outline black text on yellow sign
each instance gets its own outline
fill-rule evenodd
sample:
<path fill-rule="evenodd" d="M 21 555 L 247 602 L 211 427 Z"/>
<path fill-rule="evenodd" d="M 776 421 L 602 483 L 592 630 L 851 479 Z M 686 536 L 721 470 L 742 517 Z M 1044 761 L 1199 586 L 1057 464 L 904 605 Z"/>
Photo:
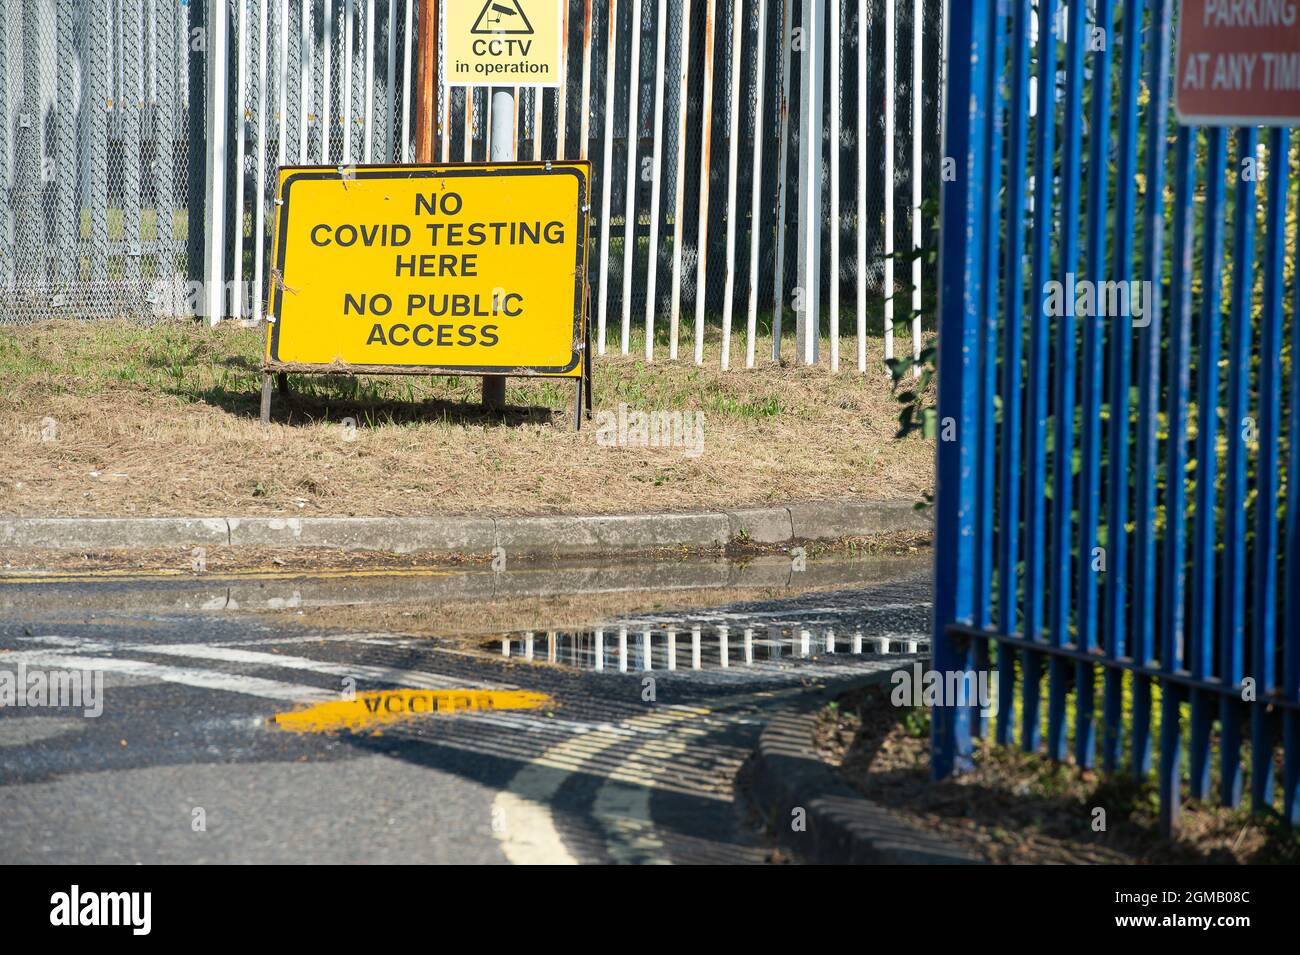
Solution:
<path fill-rule="evenodd" d="M 584 324 L 589 166 L 585 163 L 513 163 L 508 165 L 285 167 L 281 173 L 267 359 L 272 364 L 480 374 L 580 376 Z"/>
<path fill-rule="evenodd" d="M 565 0 L 454 0 L 444 5 L 443 38 L 446 80 L 452 86 L 475 86 L 490 85 L 559 86 L 563 51 L 562 11 Z"/>

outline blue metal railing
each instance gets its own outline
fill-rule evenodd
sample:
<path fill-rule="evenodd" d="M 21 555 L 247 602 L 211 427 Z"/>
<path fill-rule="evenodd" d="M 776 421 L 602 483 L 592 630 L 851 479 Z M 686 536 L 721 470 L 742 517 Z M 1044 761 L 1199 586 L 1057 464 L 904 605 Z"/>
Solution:
<path fill-rule="evenodd" d="M 1292 490 L 1300 475 L 1300 284 L 1288 291 L 1286 269 L 1297 264 L 1295 227 L 1288 232 L 1292 137 L 1286 128 L 1229 130 L 1176 125 L 1171 109 L 1175 3 L 1171 0 L 969 0 L 950 6 L 944 148 L 959 170 L 943 187 L 940 280 L 935 669 L 945 673 L 996 665 L 999 679 L 995 742 L 1145 776 L 1156 771 L 1165 828 L 1173 827 L 1182 795 L 1208 800 L 1217 751 L 1217 801 L 1235 806 L 1242 796 L 1248 745 L 1252 808 L 1280 807 L 1287 821 L 1300 823 L 1300 504 Z M 967 768 L 981 725 L 976 706 L 947 705 L 933 711 L 933 772 L 938 779 Z M 1093 308 L 1076 308 L 1075 288 L 1091 282 Z M 1120 315 L 1104 306 L 1124 299 L 1111 282 L 1136 295 Z M 1271 771 L 1280 736 L 1284 770 L 1277 781 Z"/>

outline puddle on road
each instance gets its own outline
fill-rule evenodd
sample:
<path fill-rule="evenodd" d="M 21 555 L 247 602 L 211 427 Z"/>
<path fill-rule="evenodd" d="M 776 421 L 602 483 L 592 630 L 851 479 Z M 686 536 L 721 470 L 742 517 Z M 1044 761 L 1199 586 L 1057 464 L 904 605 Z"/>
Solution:
<path fill-rule="evenodd" d="M 748 599 L 781 599 L 821 590 L 836 590 L 928 576 L 929 554 L 841 556 L 795 561 L 785 556 L 762 556 L 747 560 L 709 559 L 510 563 L 500 572 L 486 567 L 409 569 L 391 574 L 312 572 L 255 577 L 208 576 L 30 580 L 0 585 L 0 613 L 34 617 L 88 613 L 113 613 L 144 617 L 175 614 L 270 613 L 280 618 L 313 612 L 321 625 L 355 610 L 384 615 L 400 627 L 401 618 L 424 617 L 441 632 L 481 633 L 533 629 L 565 629 L 626 615 L 721 605 Z"/>
<path fill-rule="evenodd" d="M 773 627 L 735 631 L 728 627 L 716 627 L 707 632 L 700 626 L 687 631 L 634 631 L 622 626 L 614 630 L 598 629 L 586 632 L 520 632 L 482 643 L 481 650 L 528 662 L 556 664 L 595 672 L 637 672 L 694 670 L 719 670 L 750 665 L 766 661 L 817 659 L 837 655 L 880 658 L 929 652 L 929 640 L 917 634 L 891 636 L 835 633 L 832 629 L 817 633 L 808 629 Z"/>
<path fill-rule="evenodd" d="M 476 597 L 460 598 L 431 594 L 416 599 L 413 593 L 389 602 L 368 601 L 275 613 L 271 618 L 278 622 L 290 620 L 304 627 L 402 633 L 413 636 L 455 640 L 463 646 L 478 649 L 485 640 L 529 632 L 583 634 L 626 627 L 631 631 L 688 631 L 693 627 L 729 626 L 733 633 L 775 625 L 807 628 L 819 634 L 829 628 L 848 637 L 860 630 L 868 637 L 922 635 L 929 633 L 930 583 L 928 561 L 839 560 L 811 563 L 803 571 L 792 571 L 789 561 L 730 563 L 725 561 L 630 564 L 596 568 L 557 568 L 503 574 Z"/>
<path fill-rule="evenodd" d="M 133 627 L 190 616 L 236 626 L 239 615 L 252 612 L 282 637 L 286 629 L 310 634 L 353 633 L 411 641 L 434 640 L 452 649 L 523 661 L 556 663 L 593 671 L 722 670 L 775 661 L 778 666 L 825 657 L 863 657 L 928 652 L 931 582 L 928 553 L 900 555 L 833 556 L 807 560 L 768 555 L 746 560 L 702 559 L 609 562 L 592 565 L 569 562 L 513 564 L 498 573 L 486 568 L 411 570 L 389 576 L 306 575 L 291 579 L 114 580 L 91 585 L 56 582 L 0 588 L 0 611 L 46 620 L 102 614 L 131 619 Z M 347 722 L 352 716 L 341 710 L 321 713 Z"/>

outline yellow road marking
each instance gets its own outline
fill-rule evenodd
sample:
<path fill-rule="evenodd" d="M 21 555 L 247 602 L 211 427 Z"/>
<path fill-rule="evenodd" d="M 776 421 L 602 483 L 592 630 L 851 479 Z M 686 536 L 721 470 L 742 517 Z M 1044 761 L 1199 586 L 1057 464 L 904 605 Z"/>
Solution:
<path fill-rule="evenodd" d="M 401 689 L 357 694 L 355 699 L 330 701 L 274 715 L 267 722 L 287 731 L 299 733 L 322 733 L 342 731 L 365 732 L 424 715 L 497 710 L 539 709 L 552 703 L 551 697 L 545 694 L 514 690 L 451 690 Z"/>

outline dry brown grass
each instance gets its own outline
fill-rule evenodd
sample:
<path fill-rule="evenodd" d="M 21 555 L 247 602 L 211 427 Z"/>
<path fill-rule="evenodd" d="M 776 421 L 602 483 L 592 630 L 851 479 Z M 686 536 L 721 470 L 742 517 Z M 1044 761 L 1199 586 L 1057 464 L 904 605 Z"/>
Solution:
<path fill-rule="evenodd" d="M 692 458 L 681 450 L 601 447 L 594 426 L 571 432 L 571 386 L 563 382 L 509 380 L 505 421 L 486 418 L 476 409 L 479 378 L 294 378 L 295 396 L 276 402 L 276 421 L 266 429 L 257 420 L 261 332 L 178 323 L 144 328 L 123 323 L 53 323 L 0 331 L 0 432 L 7 436 L 7 452 L 0 461 L 0 513 L 12 515 L 385 515 L 591 513 L 692 509 L 828 498 L 917 499 L 931 488 L 933 447 L 917 438 L 896 441 L 897 410 L 884 375 L 764 365 L 750 372 L 610 355 L 596 360 L 596 409 L 703 410 L 705 417 L 704 452 Z M 345 440 L 344 417 L 356 420 L 355 440 Z"/>
<path fill-rule="evenodd" d="M 977 741 L 973 771 L 935 784 L 930 777 L 929 710 L 890 705 L 891 688 L 872 687 L 847 693 L 819 714 L 816 743 L 822 756 L 839 767 L 841 775 L 864 795 L 975 856 L 994 863 L 1067 864 L 1203 864 L 1294 863 L 1300 858 L 1300 835 L 1285 826 L 1277 812 L 1252 816 L 1247 808 L 1231 809 L 1194 801 L 1184 804 L 1173 840 L 1159 835 L 1157 787 L 1153 778 L 1139 780 L 1121 772 L 1108 776 L 1013 747 L 996 746 L 991 739 Z M 1094 811 L 1099 807 L 1106 810 L 1106 829 L 1094 831 Z"/>

